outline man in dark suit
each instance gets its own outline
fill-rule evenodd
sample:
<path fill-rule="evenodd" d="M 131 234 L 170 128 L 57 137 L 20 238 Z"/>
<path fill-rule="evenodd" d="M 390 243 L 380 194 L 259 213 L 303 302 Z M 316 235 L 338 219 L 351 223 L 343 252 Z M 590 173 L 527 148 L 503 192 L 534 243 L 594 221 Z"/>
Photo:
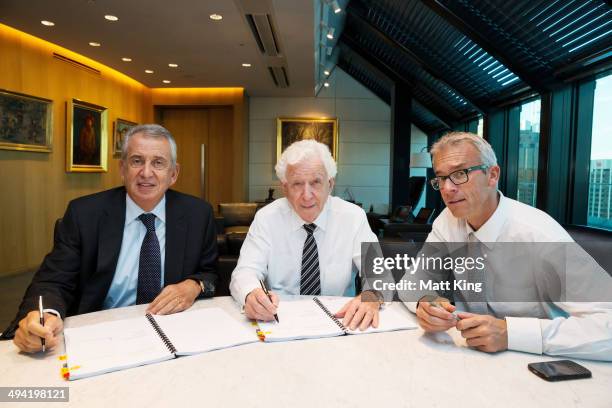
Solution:
<path fill-rule="evenodd" d="M 120 169 L 124 186 L 76 199 L 70 202 L 58 229 L 53 249 L 46 257 L 25 294 L 16 318 L 3 335 L 4 339 L 14 335 L 14 343 L 24 352 L 36 352 L 42 349 L 41 339 L 45 339 L 47 349 L 54 347 L 63 328 L 62 317 L 137 304 L 149 303 L 147 312 L 154 314 L 167 314 L 179 312 L 189 308 L 198 297 L 211 297 L 214 293 L 217 274 L 214 268 L 217 255 L 216 236 L 212 209 L 208 202 L 167 189 L 176 182 L 180 168 L 176 160 L 176 144 L 170 133 L 160 125 L 141 125 L 132 129 L 124 140 Z M 38 297 L 43 296 L 45 311 L 45 325 L 39 324 Z"/>

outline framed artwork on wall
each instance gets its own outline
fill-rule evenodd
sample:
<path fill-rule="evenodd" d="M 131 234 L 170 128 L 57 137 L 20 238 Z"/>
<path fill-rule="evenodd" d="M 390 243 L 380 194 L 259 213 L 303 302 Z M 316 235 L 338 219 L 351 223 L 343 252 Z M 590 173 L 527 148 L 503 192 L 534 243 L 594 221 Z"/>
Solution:
<path fill-rule="evenodd" d="M 297 141 L 307 139 L 314 139 L 328 146 L 334 159 L 337 160 L 338 146 L 338 124 L 336 118 L 327 119 L 315 118 L 277 118 L 277 160 L 280 158 L 281 154 L 288 146 Z"/>
<path fill-rule="evenodd" d="M 107 109 L 103 107 L 75 99 L 73 99 L 67 103 L 67 122 L 66 167 L 66 172 L 107 172 L 107 167 L 108 138 L 107 127 Z"/>
<path fill-rule="evenodd" d="M 130 129 L 137 125 L 137 123 L 118 118 L 117 118 L 113 126 L 113 143 L 112 141 L 113 149 L 113 157 L 120 157 L 122 152 L 121 148 L 122 148 L 123 141 L 126 135 Z"/>
<path fill-rule="evenodd" d="M 0 89 L 0 149 L 39 152 L 52 152 L 52 108 L 53 102 L 50 100 Z"/>

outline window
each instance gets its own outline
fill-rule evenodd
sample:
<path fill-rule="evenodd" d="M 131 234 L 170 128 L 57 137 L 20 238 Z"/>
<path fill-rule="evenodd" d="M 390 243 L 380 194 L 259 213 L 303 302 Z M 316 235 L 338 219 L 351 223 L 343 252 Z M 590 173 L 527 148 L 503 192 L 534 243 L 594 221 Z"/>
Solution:
<path fill-rule="evenodd" d="M 518 183 L 517 200 L 534 207 L 536 203 L 538 162 L 540 126 L 540 116 L 541 106 L 540 99 L 538 99 L 521 105 L 520 116 L 518 168 Z"/>
<path fill-rule="evenodd" d="M 612 229 L 612 118 L 610 114 L 612 110 L 612 74 L 597 80 L 595 84 L 591 149 L 588 202 L 587 225 L 595 227 Z"/>
<path fill-rule="evenodd" d="M 477 128 L 477 132 L 478 136 L 483 137 L 484 127 L 484 119 L 481 115 L 479 119 L 478 118 Z"/>

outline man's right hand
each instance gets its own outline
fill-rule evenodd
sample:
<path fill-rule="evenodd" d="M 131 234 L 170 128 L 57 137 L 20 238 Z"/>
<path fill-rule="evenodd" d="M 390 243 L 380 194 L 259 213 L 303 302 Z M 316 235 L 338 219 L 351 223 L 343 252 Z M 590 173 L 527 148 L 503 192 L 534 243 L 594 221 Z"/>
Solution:
<path fill-rule="evenodd" d="M 45 338 L 45 348 L 48 350 L 52 349 L 59 344 L 58 335 L 63 331 L 63 323 L 62 319 L 51 313 L 45 313 L 45 323 L 44 328 L 40 323 L 40 315 L 38 311 L 31 311 L 20 321 L 13 342 L 20 350 L 29 353 L 34 353 L 42 350 L 41 338 Z"/>
<path fill-rule="evenodd" d="M 455 317 L 451 314 L 456 308 L 446 299 L 440 297 L 434 300 L 440 307 L 433 306 L 429 301 L 423 300 L 419 301 L 416 313 L 420 325 L 426 332 L 438 332 L 445 331 L 456 325 L 457 321 Z"/>
<path fill-rule="evenodd" d="M 256 288 L 247 295 L 245 303 L 245 313 L 248 318 L 264 321 L 269 321 L 274 320 L 274 316 L 277 312 L 277 308 L 279 303 L 279 298 L 274 292 L 269 291 L 272 301 L 270 299 L 261 288 Z"/>

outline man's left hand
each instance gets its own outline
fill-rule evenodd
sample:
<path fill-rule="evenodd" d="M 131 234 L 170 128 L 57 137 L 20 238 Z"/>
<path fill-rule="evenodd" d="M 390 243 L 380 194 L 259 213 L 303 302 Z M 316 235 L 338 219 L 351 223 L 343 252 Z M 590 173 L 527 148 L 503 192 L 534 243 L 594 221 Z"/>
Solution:
<path fill-rule="evenodd" d="M 343 318 L 342 324 L 351 330 L 356 330 L 358 326 L 361 331 L 366 330 L 370 325 L 375 328 L 377 328 L 379 323 L 379 313 L 380 303 L 375 295 L 370 292 L 363 292 L 363 293 L 355 297 L 339 310 L 334 316 L 338 318 Z"/>
<path fill-rule="evenodd" d="M 147 309 L 147 313 L 164 315 L 183 311 L 190 308 L 201 291 L 200 285 L 194 279 L 187 279 L 179 283 L 166 286 L 161 292 L 149 305 Z"/>
<path fill-rule="evenodd" d="M 460 320 L 457 322 L 456 327 L 466 339 L 469 346 L 485 352 L 494 352 L 507 350 L 508 346 L 507 324 L 504 319 L 498 319 L 489 315 L 481 315 L 463 312 L 458 313 Z"/>

